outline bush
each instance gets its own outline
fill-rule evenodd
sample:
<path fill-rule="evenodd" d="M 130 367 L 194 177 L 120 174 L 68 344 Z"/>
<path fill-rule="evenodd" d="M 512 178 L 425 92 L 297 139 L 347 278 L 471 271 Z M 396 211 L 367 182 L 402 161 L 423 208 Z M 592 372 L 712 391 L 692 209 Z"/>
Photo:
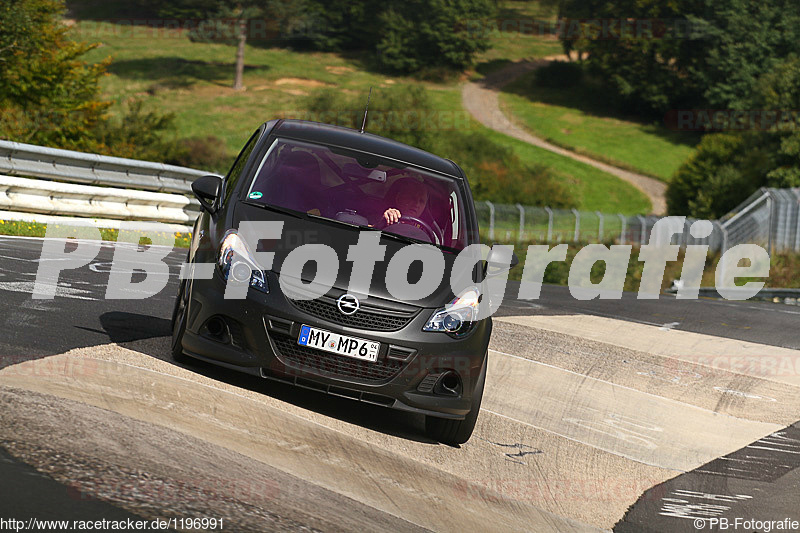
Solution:
<path fill-rule="evenodd" d="M 176 140 L 167 137 L 174 131 L 175 116 L 171 114 L 162 114 L 145 110 L 143 102 L 136 100 L 129 103 L 126 113 L 118 119 L 110 119 L 99 128 L 98 136 L 101 143 L 94 148 L 96 152 L 115 156 L 167 163 L 219 173 L 225 173 L 232 163 L 232 158 L 222 140 L 214 136 L 185 138 Z"/>
<path fill-rule="evenodd" d="M 759 150 L 754 146 L 752 137 L 739 134 L 720 133 L 707 135 L 703 138 L 695 154 L 680 167 L 670 182 L 667 192 L 668 213 L 675 215 L 688 215 L 693 217 L 714 219 L 723 216 L 742 202 L 760 186 L 762 181 L 761 163 L 763 158 Z"/>
<path fill-rule="evenodd" d="M 543 277 L 543 283 L 564 286 L 568 285 L 569 273 L 575 257 L 587 243 L 569 243 L 565 261 L 555 261 L 549 264 L 545 269 Z M 623 289 L 624 291 L 639 292 L 645 262 L 639 261 L 640 247 L 634 246 L 629 257 Z M 780 271 L 773 269 L 767 282 L 767 286 L 797 286 L 798 282 L 797 277 L 790 268 L 798 264 L 800 258 L 795 256 L 793 261 L 789 258 L 784 258 Z M 681 277 L 685 256 L 685 251 L 681 250 L 678 255 L 677 260 L 667 262 L 661 286 L 662 290 L 669 288 L 674 280 Z M 720 257 L 718 253 L 710 252 L 706 257 L 701 286 L 714 286 L 715 271 Z M 513 244 L 522 265 L 527 261 L 528 244 L 546 244 L 538 241 L 528 241 L 523 243 L 513 242 L 506 244 Z M 599 261 L 591 268 L 590 277 L 593 284 L 601 281 L 608 267 L 605 262 Z M 509 280 L 521 281 L 523 269 L 515 268 L 510 271 Z M 612 245 L 612 240 L 602 244 L 607 246 Z"/>
<path fill-rule="evenodd" d="M 407 85 L 396 88 L 373 91 L 369 109 L 368 131 L 417 147 L 429 146 L 432 141 L 431 130 L 421 122 L 434 111 L 424 87 L 413 85 Z M 365 95 L 351 97 L 334 89 L 324 89 L 316 92 L 307 99 L 305 106 L 310 113 L 312 119 L 327 123 L 331 123 L 357 129 L 361 127 L 366 100 Z"/>
<path fill-rule="evenodd" d="M 225 174 L 234 160 L 228 152 L 223 140 L 215 136 L 195 137 L 178 140 L 175 156 L 165 162 L 182 166 L 203 170 L 220 174 Z"/>
<path fill-rule="evenodd" d="M 530 205 L 546 205 L 554 207 L 573 207 L 576 202 L 546 166 L 526 166 L 509 148 L 495 142 L 479 131 L 464 131 L 457 127 L 446 129 L 443 121 L 425 122 L 424 117 L 439 117 L 423 87 L 415 85 L 408 85 L 373 93 L 367 131 L 399 141 L 456 161 L 469 177 L 472 190 L 476 200 L 488 200 L 501 203 L 520 203 Z M 360 129 L 364 102 L 361 97 L 349 97 L 330 88 L 318 92 L 308 98 L 306 106 L 314 120 Z M 473 123 L 464 124 L 465 130 Z"/>
<path fill-rule="evenodd" d="M 553 61 L 536 70 L 534 75 L 536 84 L 543 87 L 558 89 L 572 87 L 580 83 L 583 78 L 583 69 L 582 64 L 562 61 Z"/>
<path fill-rule="evenodd" d="M 164 140 L 164 134 L 174 127 L 174 114 L 162 114 L 152 111 L 146 111 L 143 102 L 138 100 L 129 101 L 125 114 L 117 118 L 110 118 L 99 124 L 93 134 L 95 145 L 91 151 L 103 154 L 138 159 L 163 162 L 173 156 L 176 146 L 173 142 Z"/>
<path fill-rule="evenodd" d="M 470 179 L 471 188 L 476 201 L 487 200 L 500 203 L 546 206 L 561 208 L 575 207 L 575 201 L 569 192 L 556 178 L 549 168 L 541 165 L 527 166 L 515 155 L 512 149 L 495 142 L 480 132 L 467 132 L 455 131 L 445 135 L 441 135 L 433 142 L 428 150 L 458 162 Z"/>

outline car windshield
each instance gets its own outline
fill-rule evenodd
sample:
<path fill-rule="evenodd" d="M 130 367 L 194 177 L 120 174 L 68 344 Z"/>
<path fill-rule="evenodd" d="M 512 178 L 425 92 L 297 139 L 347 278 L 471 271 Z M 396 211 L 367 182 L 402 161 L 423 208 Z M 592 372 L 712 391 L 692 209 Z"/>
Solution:
<path fill-rule="evenodd" d="M 271 146 L 258 168 L 247 194 L 247 201 L 287 209 L 310 216 L 315 216 L 359 227 L 370 227 L 411 240 L 429 243 L 445 248 L 459 250 L 466 247 L 468 228 L 465 223 L 464 196 L 457 180 L 408 166 L 403 163 L 361 152 L 278 138 Z"/>

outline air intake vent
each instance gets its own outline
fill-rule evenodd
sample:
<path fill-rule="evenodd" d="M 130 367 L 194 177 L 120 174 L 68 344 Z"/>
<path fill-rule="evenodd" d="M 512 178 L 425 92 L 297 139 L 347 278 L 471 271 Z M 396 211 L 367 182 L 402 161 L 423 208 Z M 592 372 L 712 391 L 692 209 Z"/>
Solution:
<path fill-rule="evenodd" d="M 397 375 L 403 367 L 405 363 L 385 358 L 380 358 L 373 363 L 331 353 L 299 345 L 294 337 L 274 332 L 269 332 L 276 350 L 276 355 L 285 365 L 298 371 L 329 377 L 343 377 L 354 378 L 369 382 L 384 382 L 388 381 Z"/>
<path fill-rule="evenodd" d="M 417 387 L 417 391 L 425 393 L 429 393 L 433 392 L 434 387 L 437 381 L 442 374 L 440 372 L 435 374 L 428 374 Z"/>
<path fill-rule="evenodd" d="M 393 345 L 390 345 L 387 352 L 387 358 L 404 362 L 410 360 L 412 356 L 416 353 L 416 350 L 409 348 L 402 347 Z"/>
<path fill-rule="evenodd" d="M 406 326 L 418 313 L 418 309 L 409 311 L 399 311 L 383 309 L 363 303 L 358 311 L 351 315 L 345 315 L 338 310 L 335 299 L 326 296 L 313 300 L 289 300 L 295 307 L 310 315 L 333 323 L 355 328 L 377 331 L 397 331 Z"/>
<path fill-rule="evenodd" d="M 268 317 L 268 330 L 275 331 L 287 334 L 291 333 L 292 322 L 287 320 L 280 319 L 272 317 Z"/>

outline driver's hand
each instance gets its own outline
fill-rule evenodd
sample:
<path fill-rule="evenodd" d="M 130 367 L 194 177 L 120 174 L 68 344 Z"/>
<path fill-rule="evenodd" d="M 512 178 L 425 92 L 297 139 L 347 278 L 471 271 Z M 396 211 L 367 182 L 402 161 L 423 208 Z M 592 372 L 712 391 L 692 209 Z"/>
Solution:
<path fill-rule="evenodd" d="M 386 223 L 388 225 L 394 224 L 398 222 L 401 217 L 400 211 L 394 208 L 389 208 L 384 212 L 383 216 Z"/>

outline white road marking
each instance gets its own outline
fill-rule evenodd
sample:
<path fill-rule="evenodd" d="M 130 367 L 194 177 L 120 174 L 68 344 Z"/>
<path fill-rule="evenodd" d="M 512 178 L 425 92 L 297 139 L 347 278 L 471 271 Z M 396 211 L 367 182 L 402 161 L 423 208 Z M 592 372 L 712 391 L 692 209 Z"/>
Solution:
<path fill-rule="evenodd" d="M 669 383 L 684 386 L 701 381 L 704 377 L 704 375 L 693 370 L 689 370 L 680 368 L 674 368 L 675 365 L 661 365 L 649 363 L 643 361 L 622 359 L 620 363 L 644 369 L 635 371 L 637 375 L 645 376 Z"/>
<path fill-rule="evenodd" d="M 775 398 L 768 397 L 731 389 L 728 389 L 723 387 L 715 386 L 713 389 L 724 394 L 728 394 L 736 396 L 744 397 L 749 399 L 764 400 L 772 402 L 778 402 Z"/>
<path fill-rule="evenodd" d="M 69 287 L 65 287 L 57 284 L 56 289 L 55 296 L 73 299 L 96 301 L 100 299 L 84 295 L 91 294 L 91 291 Z M 5 291 L 22 293 L 33 294 L 35 283 L 26 281 L 19 281 L 15 282 L 0 282 L 0 291 Z"/>
<path fill-rule="evenodd" d="M 800 454 L 800 440 L 786 437 L 785 432 L 778 431 L 763 438 L 758 441 L 747 446 L 747 448 L 768 450 L 773 451 L 778 451 L 783 453 Z"/>
<path fill-rule="evenodd" d="M 25 262 L 33 263 L 37 263 L 45 261 L 68 261 L 71 259 L 67 257 L 63 258 L 41 258 L 31 259 L 15 256 L 0 255 L 0 259 L 6 259 Z"/>
<path fill-rule="evenodd" d="M 712 517 L 719 516 L 732 508 L 721 503 L 735 503 L 752 499 L 751 495 L 729 495 L 708 493 L 679 489 L 668 494 L 674 498 L 666 497 L 662 499 L 663 504 L 659 514 L 663 516 L 667 516 L 688 519 L 699 519 L 706 520 Z M 706 503 L 710 502 L 722 502 L 720 503 Z"/>

